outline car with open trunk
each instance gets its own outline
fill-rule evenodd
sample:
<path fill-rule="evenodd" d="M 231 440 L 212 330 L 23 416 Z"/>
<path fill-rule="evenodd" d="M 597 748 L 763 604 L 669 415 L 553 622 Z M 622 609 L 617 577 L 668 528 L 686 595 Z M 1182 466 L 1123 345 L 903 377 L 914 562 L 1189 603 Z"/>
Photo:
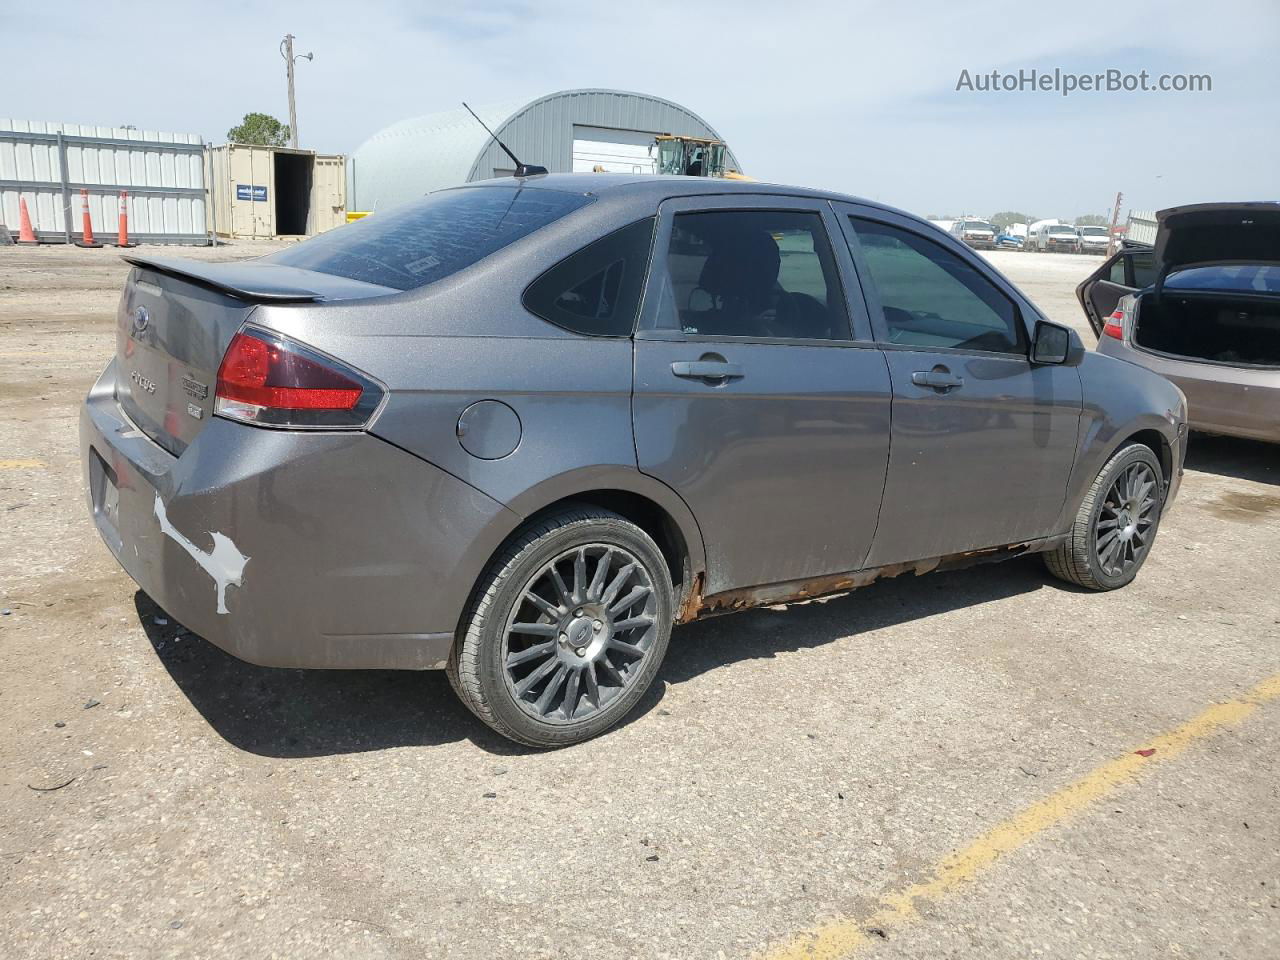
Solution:
<path fill-rule="evenodd" d="M 1077 296 L 1098 338 L 1097 351 L 1140 365 L 1172 380 L 1187 394 L 1191 428 L 1207 432 L 1280 443 L 1280 204 L 1268 202 L 1194 204 L 1158 212 L 1155 247 L 1131 246 L 1116 253 L 1077 288 Z"/>

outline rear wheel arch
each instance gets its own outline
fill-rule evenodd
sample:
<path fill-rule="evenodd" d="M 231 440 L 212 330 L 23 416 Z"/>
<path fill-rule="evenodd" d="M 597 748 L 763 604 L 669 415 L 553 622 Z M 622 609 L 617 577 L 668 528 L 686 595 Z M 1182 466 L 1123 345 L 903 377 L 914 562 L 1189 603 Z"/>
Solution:
<path fill-rule="evenodd" d="M 495 556 L 509 539 L 533 522 L 573 506 L 594 506 L 611 511 L 635 524 L 651 537 L 659 547 L 670 569 L 678 603 L 686 599 L 695 583 L 706 573 L 706 552 L 701 530 L 691 510 L 674 490 L 657 480 L 633 469 L 620 468 L 604 470 L 595 467 L 547 479 L 505 504 L 523 519 L 493 552 Z"/>
<path fill-rule="evenodd" d="M 580 506 L 593 506 L 615 513 L 634 524 L 651 537 L 658 546 L 670 571 L 677 597 L 681 597 L 691 584 L 694 570 L 688 538 L 675 518 L 661 505 L 652 499 L 630 490 L 601 488 L 581 491 L 551 502 L 526 518 L 521 527 L 537 522 L 547 516 Z"/>

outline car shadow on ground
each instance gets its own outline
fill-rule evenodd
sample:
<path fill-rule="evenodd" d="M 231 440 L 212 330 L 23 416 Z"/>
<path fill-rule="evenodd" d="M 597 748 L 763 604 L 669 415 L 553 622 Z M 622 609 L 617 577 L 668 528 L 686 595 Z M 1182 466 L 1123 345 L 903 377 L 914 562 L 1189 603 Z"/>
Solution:
<path fill-rule="evenodd" d="M 1186 469 L 1267 484 L 1280 485 L 1280 445 L 1242 439 L 1197 433 L 1191 433 L 1185 465 Z"/>
<path fill-rule="evenodd" d="M 300 670 L 258 667 L 236 659 L 198 636 L 187 633 L 140 590 L 135 596 L 136 612 L 157 656 L 184 695 L 218 734 L 236 747 L 261 756 L 295 758 L 372 751 L 395 747 L 439 745 L 466 739 L 487 752 L 506 755 L 534 752 L 500 737 L 471 715 L 454 695 L 443 672 Z M 1048 578 L 1037 557 L 920 577 L 909 575 L 876 583 L 843 597 L 718 617 L 675 628 L 667 657 L 655 683 L 623 724 L 633 722 L 659 705 L 667 687 L 739 661 L 772 657 L 781 652 L 816 647 L 878 629 L 1045 588 Z"/>

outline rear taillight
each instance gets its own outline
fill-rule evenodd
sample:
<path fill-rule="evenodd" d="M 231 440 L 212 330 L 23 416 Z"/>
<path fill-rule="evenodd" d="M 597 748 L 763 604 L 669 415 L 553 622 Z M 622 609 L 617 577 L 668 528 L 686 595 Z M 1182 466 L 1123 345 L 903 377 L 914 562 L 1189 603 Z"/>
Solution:
<path fill-rule="evenodd" d="M 381 402 L 383 389 L 353 368 L 276 334 L 254 328 L 244 328 L 234 336 L 223 357 L 216 378 L 215 413 L 223 417 L 267 426 L 326 429 L 351 429 L 365 426 Z"/>
<path fill-rule="evenodd" d="M 1132 313 L 1134 298 L 1129 295 L 1121 298 L 1112 314 L 1106 318 L 1102 331 L 1103 335 L 1119 340 L 1124 340 L 1125 330 Z"/>

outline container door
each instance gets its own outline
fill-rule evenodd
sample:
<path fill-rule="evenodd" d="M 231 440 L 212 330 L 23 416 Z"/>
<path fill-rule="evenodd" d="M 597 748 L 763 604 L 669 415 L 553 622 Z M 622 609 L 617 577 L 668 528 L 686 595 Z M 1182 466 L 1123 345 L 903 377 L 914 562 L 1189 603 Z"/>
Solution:
<path fill-rule="evenodd" d="M 346 219 L 345 188 L 345 157 L 338 155 L 316 155 L 314 162 L 308 233 L 313 234 L 322 232 L 343 224 Z"/>
<path fill-rule="evenodd" d="M 251 192 L 246 190 L 253 185 L 252 148 L 231 145 L 227 147 L 228 193 L 231 210 L 231 234 L 236 237 L 253 237 L 256 232 Z"/>
<path fill-rule="evenodd" d="M 231 209 L 231 231 L 233 236 L 242 238 L 269 237 L 274 234 L 270 195 L 273 186 L 272 167 L 272 150 L 241 145 L 230 145 L 227 149 L 227 165 L 229 181 L 227 187 Z"/>

